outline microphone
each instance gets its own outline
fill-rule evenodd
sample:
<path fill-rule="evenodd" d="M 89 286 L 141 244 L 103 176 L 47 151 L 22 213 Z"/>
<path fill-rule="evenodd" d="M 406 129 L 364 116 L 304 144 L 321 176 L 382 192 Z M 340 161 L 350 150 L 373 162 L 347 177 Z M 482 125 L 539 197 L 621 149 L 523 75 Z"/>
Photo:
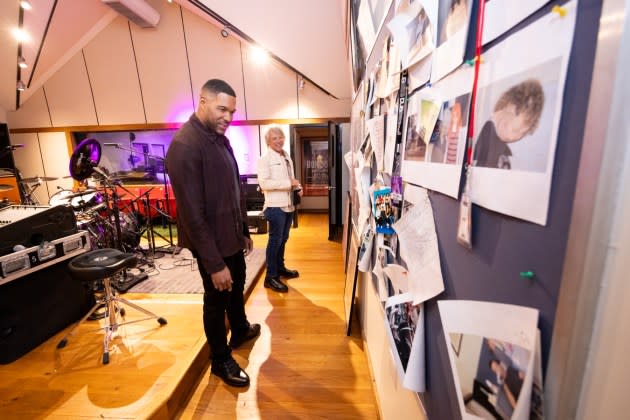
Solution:
<path fill-rule="evenodd" d="M 12 145 L 8 145 L 6 148 L 6 149 L 10 149 L 13 150 L 19 148 L 23 148 L 26 146 L 23 144 L 16 144 Z"/>
<path fill-rule="evenodd" d="M 121 145 L 118 143 L 103 143 L 104 146 L 110 146 L 117 147 L 117 148 Z"/>

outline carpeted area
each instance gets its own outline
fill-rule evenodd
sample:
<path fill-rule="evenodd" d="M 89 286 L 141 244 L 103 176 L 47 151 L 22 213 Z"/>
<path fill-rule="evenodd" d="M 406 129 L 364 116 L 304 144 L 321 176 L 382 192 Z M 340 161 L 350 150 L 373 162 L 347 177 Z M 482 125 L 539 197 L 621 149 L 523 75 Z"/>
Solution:
<path fill-rule="evenodd" d="M 128 292 L 139 293 L 170 294 L 186 294 L 203 293 L 203 287 L 196 261 L 188 249 L 184 249 L 177 255 L 166 254 L 164 257 L 154 260 L 155 270 L 151 268 L 145 271 L 150 277 L 129 289 Z M 246 294 L 253 285 L 265 266 L 265 249 L 254 248 L 253 252 L 246 258 L 247 270 L 245 288 Z"/>

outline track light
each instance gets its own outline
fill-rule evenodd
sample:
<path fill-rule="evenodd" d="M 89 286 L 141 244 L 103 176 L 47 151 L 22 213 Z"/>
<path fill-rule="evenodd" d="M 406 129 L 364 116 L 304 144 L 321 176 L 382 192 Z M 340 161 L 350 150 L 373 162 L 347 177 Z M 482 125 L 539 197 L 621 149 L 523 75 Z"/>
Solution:
<path fill-rule="evenodd" d="M 229 35 L 228 27 L 227 26 L 225 27 L 221 30 L 221 35 L 225 38 L 227 38 Z"/>
<path fill-rule="evenodd" d="M 31 5 L 29 0 L 20 0 L 19 5 L 20 3 L 20 7 L 24 10 L 30 10 L 32 9 L 32 5 Z"/>
<path fill-rule="evenodd" d="M 305 80 L 301 77 L 299 77 L 299 79 L 298 86 L 300 90 L 303 90 L 305 86 Z"/>
<path fill-rule="evenodd" d="M 26 86 L 23 81 L 19 80 L 16 87 L 18 91 L 24 91 L 26 88 Z"/>
<path fill-rule="evenodd" d="M 21 57 L 18 57 L 18 66 L 23 69 L 27 68 L 28 66 L 24 57 L 23 56 L 19 56 Z"/>

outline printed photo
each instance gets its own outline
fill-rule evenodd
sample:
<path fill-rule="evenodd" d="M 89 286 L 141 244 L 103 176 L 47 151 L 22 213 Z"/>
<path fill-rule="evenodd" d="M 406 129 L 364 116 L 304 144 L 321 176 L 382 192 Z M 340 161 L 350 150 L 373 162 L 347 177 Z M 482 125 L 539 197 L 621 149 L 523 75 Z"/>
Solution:
<path fill-rule="evenodd" d="M 386 313 L 390 328 L 399 358 L 404 370 L 406 372 L 418 319 L 418 305 L 413 305 L 409 301 L 390 306 L 386 308 Z"/>
<path fill-rule="evenodd" d="M 465 147 L 465 138 L 467 130 L 468 120 L 468 114 L 470 102 L 470 94 L 464 94 L 443 103 L 432 134 L 430 140 L 430 153 L 427 161 L 434 163 L 454 164 L 461 163 L 458 158 L 462 155 L 458 149 Z"/>
<path fill-rule="evenodd" d="M 499 420 L 505 420 L 510 419 L 519 397 L 527 371 L 527 367 L 531 356 L 529 351 L 517 345 L 494 339 L 467 334 L 458 334 L 450 333 L 450 338 L 453 348 L 457 347 L 459 351 L 455 352 L 458 375 L 466 412 L 482 418 L 493 418 Z"/>
<path fill-rule="evenodd" d="M 412 19 L 406 26 L 409 38 L 409 42 L 410 48 L 408 56 L 408 60 L 409 64 L 413 64 L 423 58 L 433 50 L 433 29 L 429 18 L 424 8 L 421 9 L 416 18 Z"/>
<path fill-rule="evenodd" d="M 549 163 L 549 146 L 552 127 L 553 113 L 547 112 L 549 104 L 555 103 L 561 62 L 560 58 L 556 58 L 523 72 L 493 83 L 478 91 L 479 105 L 475 123 L 479 130 L 475 138 L 473 159 L 476 166 L 503 169 L 510 169 L 534 172 L 545 172 Z"/>
<path fill-rule="evenodd" d="M 437 45 L 439 46 L 451 38 L 459 31 L 467 27 L 468 19 L 468 0 L 439 0 L 438 15 L 438 27 L 439 33 Z"/>
<path fill-rule="evenodd" d="M 392 226 L 395 222 L 393 206 L 391 196 L 391 189 L 389 187 L 374 191 L 374 209 L 373 213 L 376 221 L 376 233 L 394 234 Z"/>

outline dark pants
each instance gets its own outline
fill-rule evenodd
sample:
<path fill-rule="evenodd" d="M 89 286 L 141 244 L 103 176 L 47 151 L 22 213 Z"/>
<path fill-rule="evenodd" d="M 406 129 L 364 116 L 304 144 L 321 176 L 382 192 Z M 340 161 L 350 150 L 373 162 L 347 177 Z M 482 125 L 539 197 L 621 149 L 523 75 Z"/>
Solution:
<path fill-rule="evenodd" d="M 225 313 L 227 315 L 232 331 L 245 331 L 249 325 L 244 308 L 244 288 L 246 276 L 246 268 L 244 255 L 241 251 L 229 257 L 224 257 L 224 261 L 230 272 L 233 282 L 232 291 L 218 291 L 213 285 L 210 273 L 206 272 L 202 264 L 199 264 L 199 269 L 203 282 L 204 292 L 203 320 L 205 333 L 210 349 L 211 357 L 214 361 L 224 359 L 232 353 L 227 341 L 227 332 L 225 324 Z M 197 258 L 198 254 L 194 251 L 192 255 Z"/>
<path fill-rule="evenodd" d="M 286 268 L 284 264 L 284 259 L 285 245 L 288 239 L 293 217 L 293 212 L 285 212 L 281 209 L 276 207 L 270 207 L 265 209 L 264 214 L 269 223 L 268 238 L 268 242 L 266 252 L 267 277 L 277 277 L 279 270 Z"/>

